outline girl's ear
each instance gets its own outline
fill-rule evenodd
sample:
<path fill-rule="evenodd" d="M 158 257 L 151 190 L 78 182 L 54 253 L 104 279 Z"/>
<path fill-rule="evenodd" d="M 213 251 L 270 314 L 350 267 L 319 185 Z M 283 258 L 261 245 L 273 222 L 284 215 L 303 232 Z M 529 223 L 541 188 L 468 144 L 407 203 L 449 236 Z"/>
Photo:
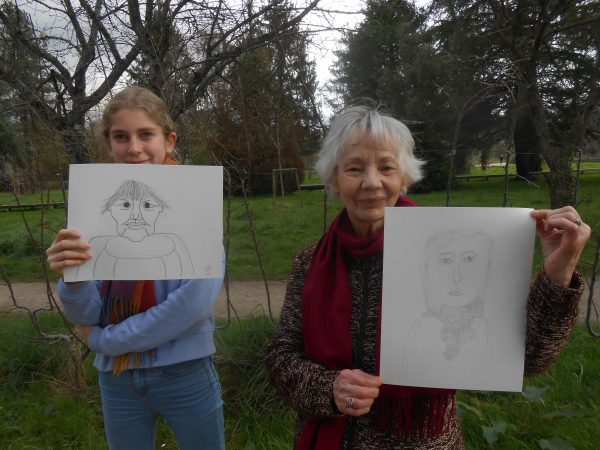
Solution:
<path fill-rule="evenodd" d="M 174 149 L 176 144 L 177 138 L 177 133 L 173 131 L 166 136 L 166 147 L 167 153 L 171 153 Z"/>

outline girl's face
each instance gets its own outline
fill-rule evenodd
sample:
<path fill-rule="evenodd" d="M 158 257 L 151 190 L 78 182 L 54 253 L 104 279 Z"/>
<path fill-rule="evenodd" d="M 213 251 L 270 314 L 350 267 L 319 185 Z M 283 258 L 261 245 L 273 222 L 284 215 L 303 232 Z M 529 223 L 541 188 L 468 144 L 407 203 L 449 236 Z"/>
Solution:
<path fill-rule="evenodd" d="M 165 135 L 160 125 L 154 121 L 144 109 L 138 108 L 123 108 L 112 115 L 108 138 L 109 146 L 115 162 L 133 164 L 162 164 L 167 154 L 173 151 L 176 141 L 176 133 L 172 132 Z"/>

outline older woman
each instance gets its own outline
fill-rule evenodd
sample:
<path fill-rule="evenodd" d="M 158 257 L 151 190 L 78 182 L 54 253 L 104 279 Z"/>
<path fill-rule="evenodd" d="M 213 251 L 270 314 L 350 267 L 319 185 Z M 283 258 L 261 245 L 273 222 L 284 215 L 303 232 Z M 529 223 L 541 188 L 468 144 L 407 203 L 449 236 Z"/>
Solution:
<path fill-rule="evenodd" d="M 378 375 L 379 317 L 382 282 L 382 263 L 384 208 L 390 206 L 407 207 L 416 205 L 403 195 L 409 186 L 420 179 L 422 162 L 413 156 L 414 142 L 408 129 L 400 121 L 367 107 L 352 107 L 336 116 L 324 141 L 317 168 L 321 176 L 342 201 L 344 207 L 319 242 L 300 252 L 296 257 L 277 331 L 269 345 L 266 360 L 272 382 L 298 413 L 295 449 L 463 449 L 465 444 L 456 410 L 455 391 L 449 390 L 384 385 Z M 539 373 L 548 367 L 562 348 L 575 321 L 583 282 L 574 269 L 591 231 L 571 206 L 555 210 L 533 211 L 545 258 L 543 269 L 532 284 L 529 297 L 525 374 Z"/>

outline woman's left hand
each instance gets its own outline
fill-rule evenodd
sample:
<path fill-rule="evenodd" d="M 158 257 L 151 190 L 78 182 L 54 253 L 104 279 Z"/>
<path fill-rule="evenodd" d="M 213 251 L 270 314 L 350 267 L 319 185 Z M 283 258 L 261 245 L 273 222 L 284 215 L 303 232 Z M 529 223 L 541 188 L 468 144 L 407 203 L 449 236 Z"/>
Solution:
<path fill-rule="evenodd" d="M 580 216 L 576 209 L 570 206 L 552 210 L 537 210 L 530 213 L 536 221 L 536 228 L 541 240 L 542 251 L 544 256 L 544 270 L 548 278 L 554 283 L 565 288 L 570 286 L 573 274 L 582 252 L 591 234 L 591 228 L 582 221 Z"/>

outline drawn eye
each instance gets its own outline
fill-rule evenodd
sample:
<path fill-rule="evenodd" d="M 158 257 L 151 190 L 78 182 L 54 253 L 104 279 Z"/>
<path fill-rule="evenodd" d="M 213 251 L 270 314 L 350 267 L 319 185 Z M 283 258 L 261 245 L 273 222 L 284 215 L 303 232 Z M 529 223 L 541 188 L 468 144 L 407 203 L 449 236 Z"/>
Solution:
<path fill-rule="evenodd" d="M 453 263 L 453 257 L 451 256 L 440 256 L 438 260 L 439 263 L 443 265 L 448 265 Z"/>
<path fill-rule="evenodd" d="M 129 208 L 131 206 L 130 202 L 126 201 L 124 202 L 123 203 L 123 207 L 125 208 Z"/>
<path fill-rule="evenodd" d="M 464 254 L 462 257 L 462 261 L 465 263 L 471 263 L 475 261 L 477 256 L 477 254 L 473 252 L 471 252 Z"/>
<path fill-rule="evenodd" d="M 149 209 L 151 207 L 151 203 L 147 201 L 145 202 L 144 203 L 144 208 Z"/>

